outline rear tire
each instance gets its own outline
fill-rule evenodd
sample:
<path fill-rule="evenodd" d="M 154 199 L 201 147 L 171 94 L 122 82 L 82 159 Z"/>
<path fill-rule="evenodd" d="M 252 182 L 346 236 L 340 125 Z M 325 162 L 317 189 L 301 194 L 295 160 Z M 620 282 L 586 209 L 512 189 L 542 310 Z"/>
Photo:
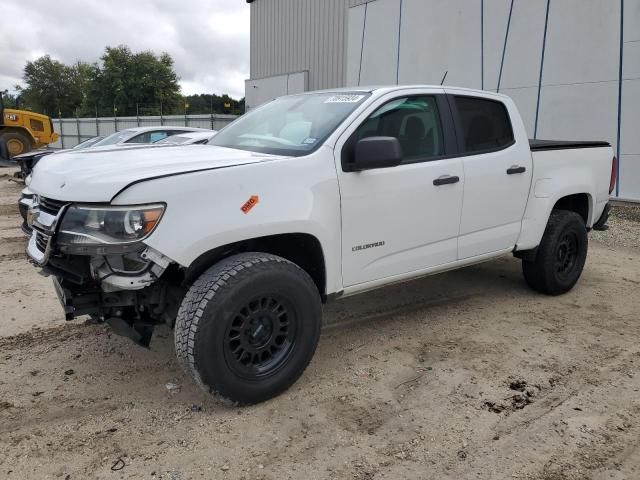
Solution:
<path fill-rule="evenodd" d="M 523 260 L 522 265 L 525 281 L 533 290 L 550 295 L 559 295 L 567 292 L 572 289 L 580 277 L 586 260 L 588 248 L 588 239 L 586 227 L 583 218 L 575 212 L 562 210 L 557 210 L 552 212 L 534 260 Z"/>
<path fill-rule="evenodd" d="M 30 152 L 32 149 L 31 141 L 26 134 L 16 131 L 11 130 L 1 133 L 0 132 L 0 137 L 4 140 L 9 154 L 9 159 L 17 155 Z"/>
<path fill-rule="evenodd" d="M 296 265 L 283 258 L 263 253 L 245 253 L 226 258 L 202 274 L 189 290 L 178 312 L 175 328 L 175 344 L 177 357 L 184 368 L 205 391 L 228 403 L 244 405 L 265 401 L 285 391 L 300 377 L 313 356 L 320 336 L 321 320 L 321 303 L 318 289 L 307 273 Z"/>

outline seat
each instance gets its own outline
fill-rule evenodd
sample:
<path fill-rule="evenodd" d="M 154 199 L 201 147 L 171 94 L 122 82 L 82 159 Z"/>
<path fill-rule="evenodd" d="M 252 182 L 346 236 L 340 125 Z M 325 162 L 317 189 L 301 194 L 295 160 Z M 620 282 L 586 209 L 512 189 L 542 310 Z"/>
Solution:
<path fill-rule="evenodd" d="M 412 116 L 406 119 L 405 132 L 399 139 L 403 150 L 404 157 L 413 157 L 425 154 L 424 143 L 426 132 L 424 124 L 422 120 L 416 116 Z"/>

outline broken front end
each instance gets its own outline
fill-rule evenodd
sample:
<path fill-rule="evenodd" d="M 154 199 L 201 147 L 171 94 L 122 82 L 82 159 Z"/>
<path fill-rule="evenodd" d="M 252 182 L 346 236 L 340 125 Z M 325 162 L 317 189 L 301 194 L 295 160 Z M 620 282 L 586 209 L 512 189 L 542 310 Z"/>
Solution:
<path fill-rule="evenodd" d="M 41 268 L 44 274 L 52 276 L 57 294 L 63 306 L 66 319 L 70 320 L 83 315 L 89 315 L 95 320 L 109 323 L 116 333 L 126 335 L 141 345 L 148 346 L 155 325 L 162 322 L 172 323 L 175 318 L 175 298 L 183 293 L 179 280 L 172 281 L 177 269 L 171 260 L 144 243 L 161 219 L 165 208 L 164 204 L 121 206 L 72 204 L 34 195 L 27 216 L 27 221 L 32 230 L 26 251 L 32 261 Z"/>

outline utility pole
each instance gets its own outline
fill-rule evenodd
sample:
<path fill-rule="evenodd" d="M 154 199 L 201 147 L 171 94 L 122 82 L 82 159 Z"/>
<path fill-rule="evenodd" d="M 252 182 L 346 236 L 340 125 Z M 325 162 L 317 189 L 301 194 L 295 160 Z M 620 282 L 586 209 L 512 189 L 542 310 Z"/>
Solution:
<path fill-rule="evenodd" d="M 77 139 L 78 144 L 81 143 L 82 140 L 81 139 L 80 124 L 78 108 L 76 108 L 75 113 L 76 119 Z"/>
<path fill-rule="evenodd" d="M 60 127 L 60 134 L 61 148 L 64 149 L 64 139 L 63 124 L 61 116 L 61 111 L 59 108 L 58 112 L 58 116 Z"/>
<path fill-rule="evenodd" d="M 98 107 L 96 103 L 95 108 L 95 116 L 96 132 L 96 136 L 100 136 L 99 122 Z"/>
<path fill-rule="evenodd" d="M 210 97 L 210 126 L 211 130 L 213 130 L 214 124 L 214 115 L 213 108 L 214 94 L 212 93 Z"/>

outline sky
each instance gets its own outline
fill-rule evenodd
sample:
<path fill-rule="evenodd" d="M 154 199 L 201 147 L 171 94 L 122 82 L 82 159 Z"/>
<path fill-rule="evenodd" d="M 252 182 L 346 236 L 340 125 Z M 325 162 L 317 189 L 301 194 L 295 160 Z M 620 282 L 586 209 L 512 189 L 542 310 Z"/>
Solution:
<path fill-rule="evenodd" d="M 12 93 L 16 84 L 24 85 L 22 74 L 26 62 L 46 54 L 66 64 L 72 64 L 79 60 L 92 63 L 99 60 L 106 46 L 128 45 L 133 51 L 151 50 L 156 53 L 168 52 L 173 58 L 183 94 L 205 93 L 228 94 L 235 98 L 244 97 L 244 82 L 249 76 L 249 5 L 243 0 L 28 0 L 0 0 L 0 90 L 8 89 Z"/>

